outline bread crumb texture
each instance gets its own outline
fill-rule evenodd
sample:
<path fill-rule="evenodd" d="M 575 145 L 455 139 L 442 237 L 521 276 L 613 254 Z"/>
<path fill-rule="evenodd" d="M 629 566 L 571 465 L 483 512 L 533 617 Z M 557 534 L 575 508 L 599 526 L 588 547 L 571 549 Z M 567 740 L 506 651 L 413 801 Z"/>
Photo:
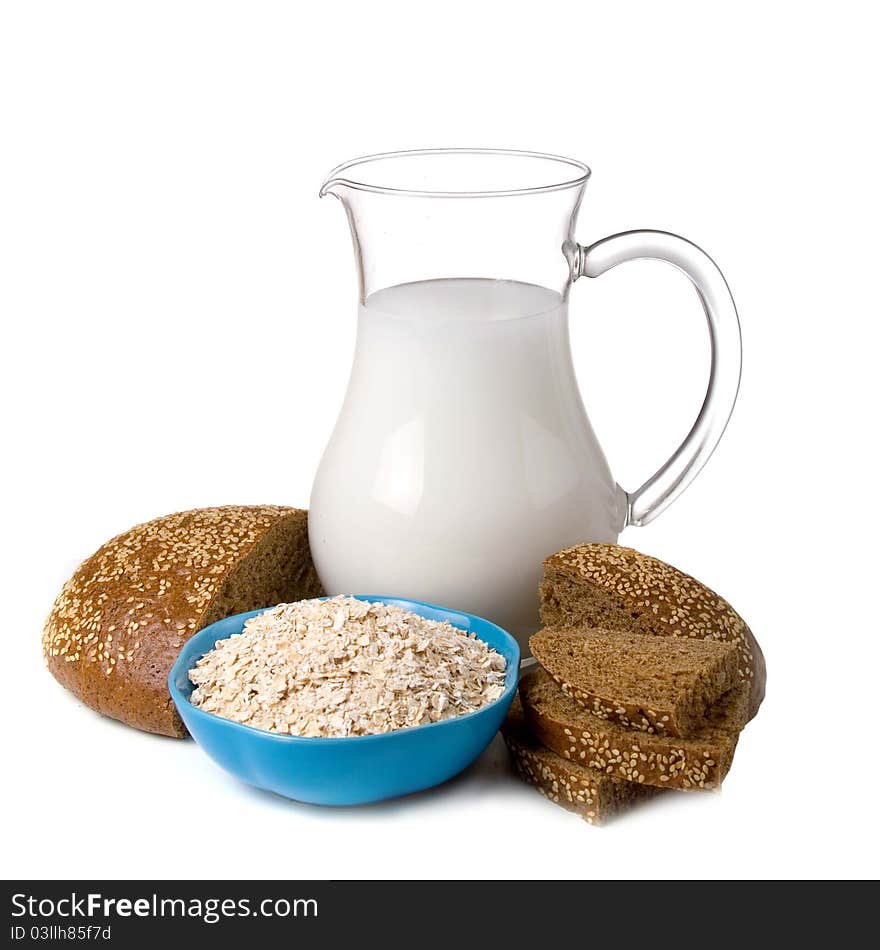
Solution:
<path fill-rule="evenodd" d="M 543 630 L 529 639 L 532 654 L 567 694 L 599 717 L 635 730 L 679 736 L 689 735 L 703 723 L 707 709 L 735 684 L 737 656 L 734 644 L 715 640 L 657 636 L 588 628 L 571 630 L 554 628 Z"/>
<path fill-rule="evenodd" d="M 744 685 L 732 690 L 710 709 L 703 729 L 691 738 L 655 736 L 629 729 L 600 719 L 569 698 L 542 668 L 538 667 L 522 676 L 519 691 L 529 728 L 536 739 L 562 757 L 583 764 L 595 771 L 637 783 L 686 790 L 718 788 L 730 768 L 738 739 L 740 726 L 747 712 L 748 692 Z"/>
<path fill-rule="evenodd" d="M 755 714 L 764 694 L 765 669 L 763 656 L 747 624 L 728 602 L 699 581 L 665 562 L 627 547 L 600 543 L 579 545 L 563 550 L 545 559 L 545 580 L 542 586 L 542 615 L 547 626 L 562 626 L 585 619 L 568 615 L 574 607 L 563 594 L 557 595 L 553 588 L 554 578 L 567 576 L 591 585 L 608 598 L 596 607 L 599 612 L 591 626 L 611 626 L 616 613 L 624 626 L 654 634 L 717 640 L 734 644 L 738 654 L 738 677 L 751 686 L 751 715 Z M 606 605 L 613 603 L 614 609 L 610 614 Z"/>

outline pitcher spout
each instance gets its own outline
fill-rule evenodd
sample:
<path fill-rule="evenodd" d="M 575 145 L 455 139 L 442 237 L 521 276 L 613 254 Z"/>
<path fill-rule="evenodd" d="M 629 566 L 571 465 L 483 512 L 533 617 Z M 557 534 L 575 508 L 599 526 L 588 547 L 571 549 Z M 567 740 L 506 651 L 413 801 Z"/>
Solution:
<path fill-rule="evenodd" d="M 331 194 L 342 200 L 346 194 L 352 189 L 353 183 L 348 176 L 343 173 L 354 163 L 350 162 L 346 162 L 336 166 L 327 175 L 319 191 L 319 198 Z"/>
<path fill-rule="evenodd" d="M 332 172 L 331 175 L 322 185 L 319 192 L 319 197 L 324 197 L 329 194 L 331 194 L 341 199 L 343 190 L 347 184 L 344 180 L 332 176 Z"/>

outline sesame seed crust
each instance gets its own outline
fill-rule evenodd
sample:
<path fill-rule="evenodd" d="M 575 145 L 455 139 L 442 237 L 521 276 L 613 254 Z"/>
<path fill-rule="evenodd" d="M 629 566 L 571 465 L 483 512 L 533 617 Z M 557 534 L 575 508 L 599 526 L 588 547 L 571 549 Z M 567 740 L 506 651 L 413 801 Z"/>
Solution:
<path fill-rule="evenodd" d="M 764 696 L 766 671 L 763 655 L 751 631 L 739 614 L 720 596 L 697 580 L 660 560 L 626 547 L 605 543 L 578 545 L 549 556 L 544 563 L 544 579 L 540 589 L 542 622 L 549 627 L 586 625 L 661 635 L 716 640 L 733 643 L 738 653 L 738 677 L 750 690 L 749 717 L 754 717 Z"/>
<path fill-rule="evenodd" d="M 512 705 L 501 731 L 516 768 L 522 779 L 532 785 L 549 800 L 579 815 L 590 824 L 599 824 L 612 814 L 637 800 L 658 793 L 660 789 L 634 783 L 563 758 L 539 743 L 531 733 L 526 723 L 519 697 Z"/>
<path fill-rule="evenodd" d="M 738 686 L 711 708 L 703 728 L 690 738 L 658 736 L 635 731 L 601 719 L 565 696 L 546 671 L 536 668 L 524 674 L 519 685 L 519 693 L 528 727 L 535 738 L 563 758 L 586 765 L 595 771 L 642 784 L 687 790 L 713 789 L 719 787 L 731 766 L 739 735 L 739 727 L 747 712 L 748 692 L 744 685 Z"/>
<path fill-rule="evenodd" d="M 293 586 L 302 589 L 300 596 L 315 596 L 321 592 L 308 551 L 306 512 L 284 506 L 228 506 L 175 513 L 137 526 L 107 542 L 77 569 L 57 598 L 44 627 L 42 641 L 44 661 L 56 679 L 88 705 L 106 715 L 146 731 L 180 737 L 187 735 L 168 694 L 166 678 L 181 647 L 198 629 L 224 616 L 243 610 L 241 592 L 234 589 L 239 572 L 257 557 L 268 558 L 267 543 L 279 554 L 299 552 L 299 562 L 290 567 Z"/>

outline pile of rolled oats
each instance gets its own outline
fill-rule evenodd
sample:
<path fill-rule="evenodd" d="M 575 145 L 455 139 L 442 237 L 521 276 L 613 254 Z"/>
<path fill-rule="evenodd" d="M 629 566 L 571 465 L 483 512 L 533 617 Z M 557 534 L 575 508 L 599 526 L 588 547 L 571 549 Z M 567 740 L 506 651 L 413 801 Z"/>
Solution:
<path fill-rule="evenodd" d="M 189 674 L 196 687 L 190 701 L 205 711 L 267 731 L 301 736 L 330 737 L 368 735 L 443 720 L 474 711 L 496 700 L 504 691 L 506 660 L 480 640 L 447 623 L 428 620 L 398 607 L 340 596 L 324 600 L 310 600 L 281 605 L 248 620 L 242 633 L 217 642 L 213 650 L 203 656 Z"/>

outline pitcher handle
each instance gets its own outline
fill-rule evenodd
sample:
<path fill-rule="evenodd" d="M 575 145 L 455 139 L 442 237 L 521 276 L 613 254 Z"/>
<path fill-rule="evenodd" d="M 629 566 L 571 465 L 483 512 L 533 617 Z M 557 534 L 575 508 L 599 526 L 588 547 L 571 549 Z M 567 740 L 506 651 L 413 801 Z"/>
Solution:
<path fill-rule="evenodd" d="M 741 333 L 736 307 L 724 276 L 711 258 L 693 243 L 672 233 L 649 230 L 636 230 L 609 236 L 587 247 L 579 246 L 576 276 L 596 277 L 623 262 L 640 259 L 660 260 L 674 265 L 688 277 L 696 289 L 706 316 L 710 336 L 711 356 L 709 382 L 701 409 L 689 433 L 666 463 L 635 492 L 626 493 L 627 507 L 626 525 L 647 525 L 680 495 L 702 468 L 716 447 L 725 429 L 737 398 L 741 369 Z"/>

